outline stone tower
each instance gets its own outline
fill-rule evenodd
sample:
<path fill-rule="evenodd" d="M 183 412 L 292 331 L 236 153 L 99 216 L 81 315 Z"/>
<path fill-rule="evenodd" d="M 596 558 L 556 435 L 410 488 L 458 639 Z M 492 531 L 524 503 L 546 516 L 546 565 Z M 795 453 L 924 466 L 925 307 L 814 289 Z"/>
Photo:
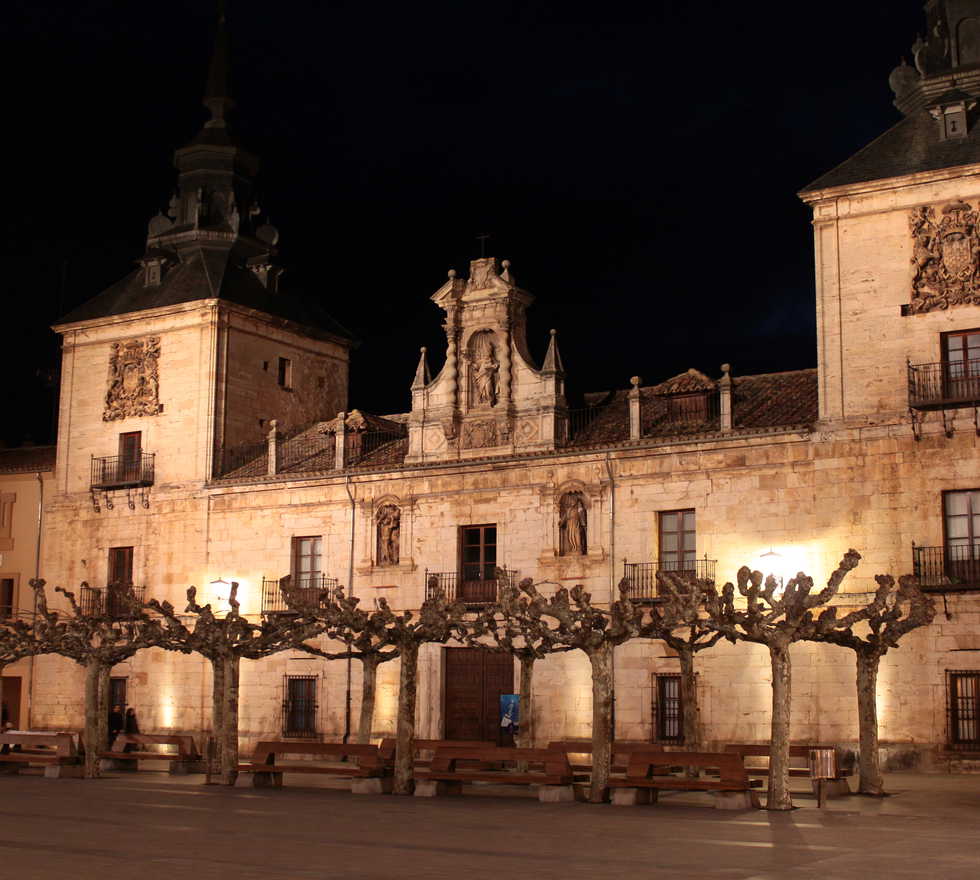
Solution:
<path fill-rule="evenodd" d="M 553 330 L 542 368 L 535 368 L 526 341 L 526 309 L 533 301 L 532 295 L 518 287 L 508 262 L 489 257 L 471 261 L 469 279 L 461 279 L 451 270 L 447 282 L 430 297 L 445 313 L 446 363 L 437 377 L 430 381 L 424 349 L 412 387 L 412 409 L 409 422 L 409 462 L 467 458 L 555 448 L 563 443 L 567 430 L 567 408 L 564 396 L 564 373 Z"/>
<path fill-rule="evenodd" d="M 346 409 L 349 353 L 352 337 L 322 307 L 323 295 L 299 297 L 281 284 L 282 269 L 277 263 L 278 232 L 261 210 L 253 188 L 259 160 L 239 143 L 227 121 L 234 104 L 229 85 L 228 36 L 221 15 L 203 101 L 210 117 L 190 143 L 175 152 L 176 190 L 167 208 L 149 220 L 145 250 L 135 271 L 62 318 L 54 329 L 63 336 L 63 375 L 58 453 L 58 480 L 62 491 L 83 490 L 90 479 L 90 461 L 138 449 L 156 456 L 156 482 L 206 480 L 227 470 L 229 454 L 239 448 L 265 441 L 272 419 L 286 430 Z"/>

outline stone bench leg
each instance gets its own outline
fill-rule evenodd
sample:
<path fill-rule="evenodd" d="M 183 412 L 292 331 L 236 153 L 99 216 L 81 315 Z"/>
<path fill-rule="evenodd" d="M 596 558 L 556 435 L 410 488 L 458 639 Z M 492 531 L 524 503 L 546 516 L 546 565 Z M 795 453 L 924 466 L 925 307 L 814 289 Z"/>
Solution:
<path fill-rule="evenodd" d="M 733 810 L 760 809 L 758 796 L 755 791 L 721 791 L 714 794 L 715 801 L 714 805 L 716 809 Z"/>
<path fill-rule="evenodd" d="M 70 765 L 49 764 L 44 767 L 44 778 L 54 779 L 61 778 L 83 778 L 84 774 L 84 770 L 83 766 L 78 764 Z"/>
<path fill-rule="evenodd" d="M 639 788 L 615 787 L 611 788 L 613 805 L 626 806 L 642 805 L 656 803 L 658 799 L 658 791 L 655 789 Z"/>
<path fill-rule="evenodd" d="M 386 794 L 391 793 L 393 786 L 393 777 L 367 777 L 365 778 L 352 778 L 351 783 L 351 790 L 353 794 Z"/>
<path fill-rule="evenodd" d="M 453 796 L 462 794 L 462 782 L 455 782 L 432 780 L 415 780 L 414 796 L 421 797 Z"/>
<path fill-rule="evenodd" d="M 253 771 L 252 776 L 252 785 L 257 788 L 262 787 L 282 787 L 283 773 L 274 771 L 266 772 L 261 772 Z"/>
<path fill-rule="evenodd" d="M 560 803 L 573 802 L 577 800 L 576 791 L 572 785 L 540 785 L 538 788 L 538 796 L 539 802 L 546 803 Z"/>

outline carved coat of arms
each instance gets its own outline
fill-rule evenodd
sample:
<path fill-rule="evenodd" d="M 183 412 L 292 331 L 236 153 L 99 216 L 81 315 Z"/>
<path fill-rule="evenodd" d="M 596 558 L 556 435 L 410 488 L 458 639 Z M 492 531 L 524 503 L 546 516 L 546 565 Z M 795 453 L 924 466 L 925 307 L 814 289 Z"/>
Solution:
<path fill-rule="evenodd" d="M 910 227 L 913 238 L 913 269 L 912 296 L 908 309 L 909 313 L 920 313 L 962 304 L 980 304 L 980 271 L 980 239 L 978 235 L 978 212 L 965 202 L 957 201 L 943 207 L 939 212 L 933 207 L 915 208 L 910 215 Z"/>
<path fill-rule="evenodd" d="M 151 416 L 160 413 L 158 364 L 160 348 L 160 337 L 148 337 L 143 339 L 134 339 L 112 344 L 109 365 L 108 382 L 103 420 L 110 421 L 139 416 Z"/>

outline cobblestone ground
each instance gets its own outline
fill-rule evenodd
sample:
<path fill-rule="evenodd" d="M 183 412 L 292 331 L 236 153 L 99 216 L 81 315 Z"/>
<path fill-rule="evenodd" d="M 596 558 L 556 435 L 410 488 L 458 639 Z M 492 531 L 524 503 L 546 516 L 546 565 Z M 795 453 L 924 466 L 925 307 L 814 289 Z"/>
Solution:
<path fill-rule="evenodd" d="M 32 776 L 0 777 L 0 878 L 35 880 L 70 877 L 153 880 L 180 877 L 278 880 L 282 878 L 452 878 L 458 880 L 522 877 L 547 878 L 790 878 L 801 880 L 872 877 L 965 880 L 979 877 L 980 777 L 896 774 L 886 779 L 893 796 L 881 801 L 855 797 L 837 799 L 819 811 L 813 798 L 800 797 L 793 813 L 713 811 L 705 794 L 664 796 L 660 805 L 633 808 L 582 804 L 540 804 L 534 799 L 481 792 L 457 798 L 424 799 L 355 795 L 328 786 L 311 786 L 307 777 L 286 776 L 287 787 L 276 791 L 202 786 L 200 777 L 176 777 L 145 771 L 96 781 L 50 780 Z"/>

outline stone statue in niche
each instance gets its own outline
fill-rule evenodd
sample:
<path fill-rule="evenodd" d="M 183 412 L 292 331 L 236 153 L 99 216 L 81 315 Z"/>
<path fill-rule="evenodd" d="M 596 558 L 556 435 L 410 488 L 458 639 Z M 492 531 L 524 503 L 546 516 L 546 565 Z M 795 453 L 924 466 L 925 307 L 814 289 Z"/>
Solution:
<path fill-rule="evenodd" d="M 581 491 L 565 492 L 560 498 L 559 509 L 560 555 L 564 556 L 575 555 L 585 555 L 587 551 L 586 535 L 587 529 L 587 512 Z"/>
<path fill-rule="evenodd" d="M 495 354 L 491 332 L 481 332 L 474 336 L 471 351 L 471 357 L 474 399 L 477 405 L 493 407 L 497 401 L 497 383 L 499 367 Z"/>
<path fill-rule="evenodd" d="M 386 504 L 379 509 L 377 515 L 377 565 L 382 566 L 390 566 L 399 564 L 400 552 L 400 510 L 395 504 Z"/>
<path fill-rule="evenodd" d="M 108 422 L 138 416 L 151 416 L 160 413 L 158 364 L 160 348 L 160 337 L 148 337 L 144 339 L 133 339 L 111 345 L 108 381 L 103 420 Z"/>

